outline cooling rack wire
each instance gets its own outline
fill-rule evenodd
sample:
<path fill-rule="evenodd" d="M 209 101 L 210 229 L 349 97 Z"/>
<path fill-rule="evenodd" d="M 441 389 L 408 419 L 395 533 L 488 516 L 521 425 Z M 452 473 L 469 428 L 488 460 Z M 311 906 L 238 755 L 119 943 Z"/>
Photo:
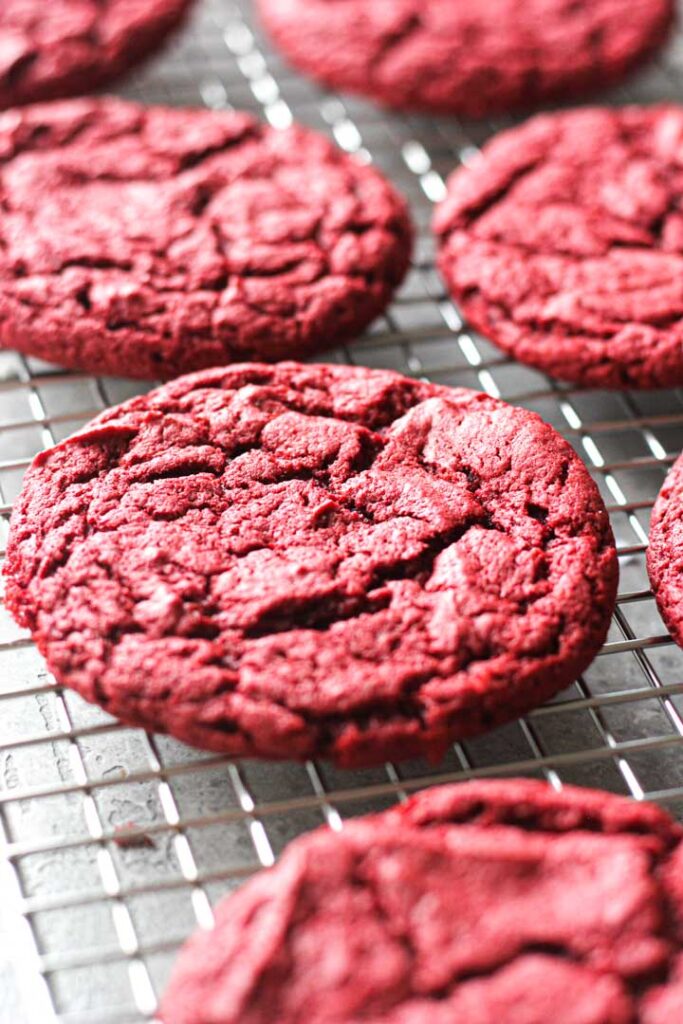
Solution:
<path fill-rule="evenodd" d="M 281 128 L 294 118 L 333 137 L 340 147 L 383 169 L 411 201 L 418 232 L 414 267 L 390 310 L 361 341 L 326 355 L 328 361 L 389 368 L 448 384 L 468 385 L 537 411 L 569 439 L 593 473 L 610 510 L 620 553 L 621 583 L 618 605 L 604 650 L 584 677 L 552 703 L 489 736 L 455 746 L 437 768 L 418 761 L 347 773 L 322 763 L 271 765 L 206 755 L 169 739 L 120 726 L 102 711 L 55 687 L 33 645 L 0 610 L 0 994 L 0 1012 L 10 1024 L 137 1024 L 151 1022 L 178 946 L 198 924 L 210 924 L 214 902 L 258 868 L 272 864 L 288 840 L 323 823 L 339 831 L 347 817 L 388 806 L 420 787 L 448 780 L 518 774 L 542 777 L 558 788 L 567 783 L 590 785 L 658 802 L 683 815 L 683 653 L 672 644 L 653 603 L 644 566 L 650 509 L 667 470 L 683 446 L 683 393 L 590 393 L 562 385 L 508 360 L 462 322 L 435 272 L 429 226 L 432 204 L 444 194 L 444 178 L 458 162 L 467 163 L 487 137 L 510 122 L 462 123 L 451 119 L 389 116 L 365 103 L 323 92 L 288 69 L 255 29 L 248 2 L 202 0 L 189 27 L 166 53 L 128 82 L 121 94 L 147 102 L 251 109 Z M 11 505 L 32 455 L 71 433 L 106 406 L 145 389 L 140 384 L 62 372 L 46 364 L 6 352 L 0 356 L 0 531 L 4 547 Z M 679 35 L 657 63 L 606 101 L 683 99 L 683 36 Z"/>

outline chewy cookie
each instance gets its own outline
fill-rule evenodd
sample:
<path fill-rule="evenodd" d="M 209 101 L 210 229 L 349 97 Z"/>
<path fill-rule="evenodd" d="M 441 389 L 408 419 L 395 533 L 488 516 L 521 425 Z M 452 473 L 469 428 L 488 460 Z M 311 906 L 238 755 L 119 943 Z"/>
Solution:
<path fill-rule="evenodd" d="M 86 93 L 115 79 L 160 47 L 170 32 L 180 25 L 195 0 L 3 0 L 0 4 L 0 108 Z"/>
<path fill-rule="evenodd" d="M 345 766 L 425 754 L 439 759 L 454 738 L 474 734 L 521 714 L 571 683 L 590 662 L 604 640 L 615 597 L 617 564 L 610 523 L 597 489 L 573 449 L 536 415 L 472 391 L 434 386 L 381 370 L 292 364 L 250 364 L 190 375 L 105 413 L 74 437 L 36 457 L 13 514 L 7 557 L 7 605 L 23 626 L 29 627 L 56 678 L 127 722 L 149 726 L 210 750 L 275 758 L 328 757 Z"/>
<path fill-rule="evenodd" d="M 657 49 L 665 39 L 673 22 L 674 0 L 420 0 L 258 0 L 261 19 L 283 54 L 297 67 L 328 87 L 363 94 L 388 107 L 479 117 L 576 95 L 616 82 Z"/>
<path fill-rule="evenodd" d="M 67 366 L 139 378 L 172 377 L 189 370 L 256 357 L 269 360 L 312 352 L 356 335 L 383 310 L 410 262 L 411 230 L 405 203 L 380 174 L 341 152 L 324 138 L 298 126 L 279 132 L 241 113 L 145 107 L 114 99 L 89 99 L 26 107 L 0 115 L 0 195 L 3 205 L 0 256 L 0 344 Z"/>
<path fill-rule="evenodd" d="M 292 843 L 274 868 L 258 875 L 217 907 L 215 928 L 192 938 L 181 954 L 161 1007 L 163 1024 L 449 1024 L 668 1024 L 683 1019 L 683 830 L 658 807 L 595 791 L 566 788 L 558 794 L 541 782 L 514 780 L 470 783 L 428 790 L 385 814 L 349 821 L 339 835 L 323 828 Z"/>
<path fill-rule="evenodd" d="M 590 386 L 613 388 L 669 387 L 683 383 L 683 212 L 683 172 L 679 158 L 683 141 L 683 107 L 666 106 L 649 108 L 586 109 L 541 116 L 495 138 L 469 167 L 456 171 L 449 180 L 448 196 L 436 213 L 434 225 L 440 240 L 439 266 L 450 290 L 471 324 L 512 356 L 560 378 Z"/>
<path fill-rule="evenodd" d="M 651 523 L 647 560 L 649 576 L 660 613 L 677 644 L 683 647 L 683 456 L 680 456 L 670 471 L 654 506 Z"/>

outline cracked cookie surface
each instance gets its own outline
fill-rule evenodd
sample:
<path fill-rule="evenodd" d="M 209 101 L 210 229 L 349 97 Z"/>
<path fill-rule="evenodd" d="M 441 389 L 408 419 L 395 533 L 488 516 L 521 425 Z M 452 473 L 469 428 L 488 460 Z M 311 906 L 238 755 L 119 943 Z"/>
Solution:
<path fill-rule="evenodd" d="M 179 26 L 195 0 L 2 0 L 0 7 L 0 108 L 82 94 L 104 85 L 120 76 L 160 47 L 170 32 Z"/>
<path fill-rule="evenodd" d="M 124 720 L 165 731 L 208 750 L 276 758 L 329 757 L 346 766 L 425 754 L 438 759 L 455 737 L 479 733 L 548 699 L 585 669 L 604 640 L 616 592 L 616 556 L 607 513 L 587 470 L 568 444 L 536 415 L 470 390 L 439 387 L 383 371 L 288 363 L 216 369 L 188 376 L 105 413 L 81 432 L 35 459 L 13 513 L 7 560 L 7 603 L 21 624 L 29 628 L 57 679 Z"/>
<path fill-rule="evenodd" d="M 673 0 L 523 0 L 476 0 L 466 3 L 449 0 L 258 0 L 263 23 L 285 56 L 296 66 L 329 87 L 359 93 L 395 109 L 417 109 L 478 117 L 577 95 L 616 82 L 662 44 L 673 22 Z"/>
<path fill-rule="evenodd" d="M 598 792 L 567 787 L 558 793 L 539 781 L 515 780 L 468 783 L 428 790 L 385 814 L 347 821 L 338 835 L 323 828 L 292 843 L 274 868 L 258 875 L 217 907 L 215 928 L 192 938 L 181 953 L 160 1011 L 164 1024 L 451 1024 L 548 1024 L 662 1024 L 683 1018 L 683 891 L 679 880 L 683 854 L 682 828 L 657 807 Z"/>
<path fill-rule="evenodd" d="M 434 228 L 440 239 L 439 266 L 450 291 L 471 324 L 515 358 L 565 380 L 596 387 L 633 388 L 671 387 L 683 383 L 683 274 L 683 107 L 666 106 L 615 110 L 592 108 L 541 116 L 495 138 L 467 168 L 455 171 L 448 183 L 448 195 L 435 214 Z"/>
<path fill-rule="evenodd" d="M 655 503 L 651 521 L 647 559 L 648 572 L 660 613 L 677 644 L 683 648 L 683 455 L 673 465 Z"/>
<path fill-rule="evenodd" d="M 408 267 L 412 233 L 404 201 L 380 174 L 343 153 L 324 138 L 297 126 L 279 132 L 242 113 L 144 107 L 114 99 L 87 99 L 26 107 L 0 114 L 0 344 L 70 367 L 140 378 L 169 378 L 191 370 L 253 358 L 269 360 L 310 353 L 356 335 L 382 312 Z"/>

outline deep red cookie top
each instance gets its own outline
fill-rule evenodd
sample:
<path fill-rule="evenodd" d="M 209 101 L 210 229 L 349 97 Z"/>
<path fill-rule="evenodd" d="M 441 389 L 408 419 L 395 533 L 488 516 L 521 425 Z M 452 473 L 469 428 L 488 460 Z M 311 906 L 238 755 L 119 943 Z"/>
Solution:
<path fill-rule="evenodd" d="M 180 23 L 195 0 L 2 0 L 0 7 L 0 108 L 84 93 L 117 77 L 148 54 L 157 49 L 168 33 Z"/>
<path fill-rule="evenodd" d="M 217 908 L 215 929 L 195 935 L 183 950 L 162 1005 L 161 1018 L 167 1024 L 450 1024 L 457 1020 L 473 1024 L 668 1024 L 683 1017 L 683 976 L 680 972 L 683 932 L 683 894 L 678 877 L 683 861 L 682 829 L 659 809 L 603 793 L 568 788 L 555 794 L 543 783 L 517 780 L 465 784 L 428 791 L 410 800 L 401 810 L 348 822 L 340 834 L 321 829 L 292 843 L 274 868 L 257 876 Z"/>
<path fill-rule="evenodd" d="M 676 643 L 683 647 L 683 455 L 676 462 L 670 471 L 654 506 L 651 522 L 647 559 L 650 579 L 660 612 Z"/>
<path fill-rule="evenodd" d="M 648 108 L 586 109 L 541 116 L 494 139 L 471 165 L 452 174 L 447 197 L 435 216 L 435 229 L 441 241 L 440 268 L 450 289 L 471 323 L 514 357 L 567 380 L 604 387 L 668 387 L 683 383 L 683 108 L 670 106 Z"/>
<path fill-rule="evenodd" d="M 360 93 L 391 107 L 480 116 L 578 94 L 616 81 L 662 44 L 673 22 L 674 0 L 421 0 L 258 0 L 261 18 L 278 46 L 292 63 L 328 86 Z"/>
<path fill-rule="evenodd" d="M 380 174 L 339 150 L 323 137 L 297 126 L 280 132 L 241 113 L 139 106 L 115 99 L 85 100 L 27 107 L 0 115 L 0 199 L 3 209 L 0 237 L 0 343 L 66 365 L 136 377 L 171 377 L 187 370 L 258 356 L 268 360 L 322 348 L 359 332 L 383 309 L 408 266 L 411 232 L 405 203 Z"/>
<path fill-rule="evenodd" d="M 536 415 L 472 391 L 439 387 L 386 372 L 347 367 L 251 364 L 190 375 L 102 415 L 85 430 L 35 459 L 13 515 L 7 562 L 9 607 L 34 636 L 57 678 L 126 720 L 145 723 L 207 748 L 274 757 L 330 756 L 348 765 L 426 752 L 438 758 L 452 737 L 481 731 L 539 703 L 573 680 L 589 663 L 604 639 L 616 591 L 616 558 L 607 513 L 588 472 L 568 444 Z"/>

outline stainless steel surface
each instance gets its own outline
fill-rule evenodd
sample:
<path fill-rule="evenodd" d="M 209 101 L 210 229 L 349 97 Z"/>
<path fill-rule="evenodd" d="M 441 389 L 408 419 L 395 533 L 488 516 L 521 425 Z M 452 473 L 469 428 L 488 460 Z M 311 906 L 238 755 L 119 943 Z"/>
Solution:
<path fill-rule="evenodd" d="M 151 1021 L 177 947 L 197 924 L 210 924 L 214 902 L 260 866 L 271 864 L 289 839 L 324 822 L 338 830 L 346 817 L 389 805 L 419 787 L 446 780 L 519 773 L 546 778 L 555 786 L 573 782 L 652 799 L 683 813 L 683 653 L 671 643 L 649 592 L 645 563 L 649 510 L 670 464 L 683 446 L 683 393 L 589 393 L 562 386 L 507 359 L 461 323 L 434 270 L 429 225 L 432 202 L 444 194 L 444 176 L 505 122 L 465 125 L 453 120 L 389 116 L 364 103 L 324 93 L 286 68 L 250 26 L 249 4 L 226 0 L 204 0 L 191 26 L 170 51 L 128 84 L 123 94 L 151 102 L 249 108 L 281 127 L 294 117 L 333 136 L 340 146 L 382 167 L 411 201 L 419 232 L 414 268 L 390 311 L 362 341 L 325 356 L 329 360 L 394 368 L 438 381 L 476 387 L 537 411 L 569 438 L 592 471 L 611 510 L 621 556 L 620 597 L 608 644 L 584 678 L 558 700 L 492 735 L 456 747 L 437 768 L 418 761 L 361 772 L 336 771 L 325 764 L 283 765 L 236 762 L 194 751 L 170 739 L 118 726 L 106 713 L 55 687 L 34 647 L 2 611 L 0 621 L 0 985 L 11 1024 L 135 1024 Z M 4 533 L 25 466 L 36 452 L 74 431 L 103 407 L 144 389 L 140 384 L 72 374 L 8 353 L 0 355 L 0 529 Z M 683 98 L 683 38 L 677 38 L 659 63 L 609 100 Z M 12 960 L 15 984 L 5 965 Z"/>

